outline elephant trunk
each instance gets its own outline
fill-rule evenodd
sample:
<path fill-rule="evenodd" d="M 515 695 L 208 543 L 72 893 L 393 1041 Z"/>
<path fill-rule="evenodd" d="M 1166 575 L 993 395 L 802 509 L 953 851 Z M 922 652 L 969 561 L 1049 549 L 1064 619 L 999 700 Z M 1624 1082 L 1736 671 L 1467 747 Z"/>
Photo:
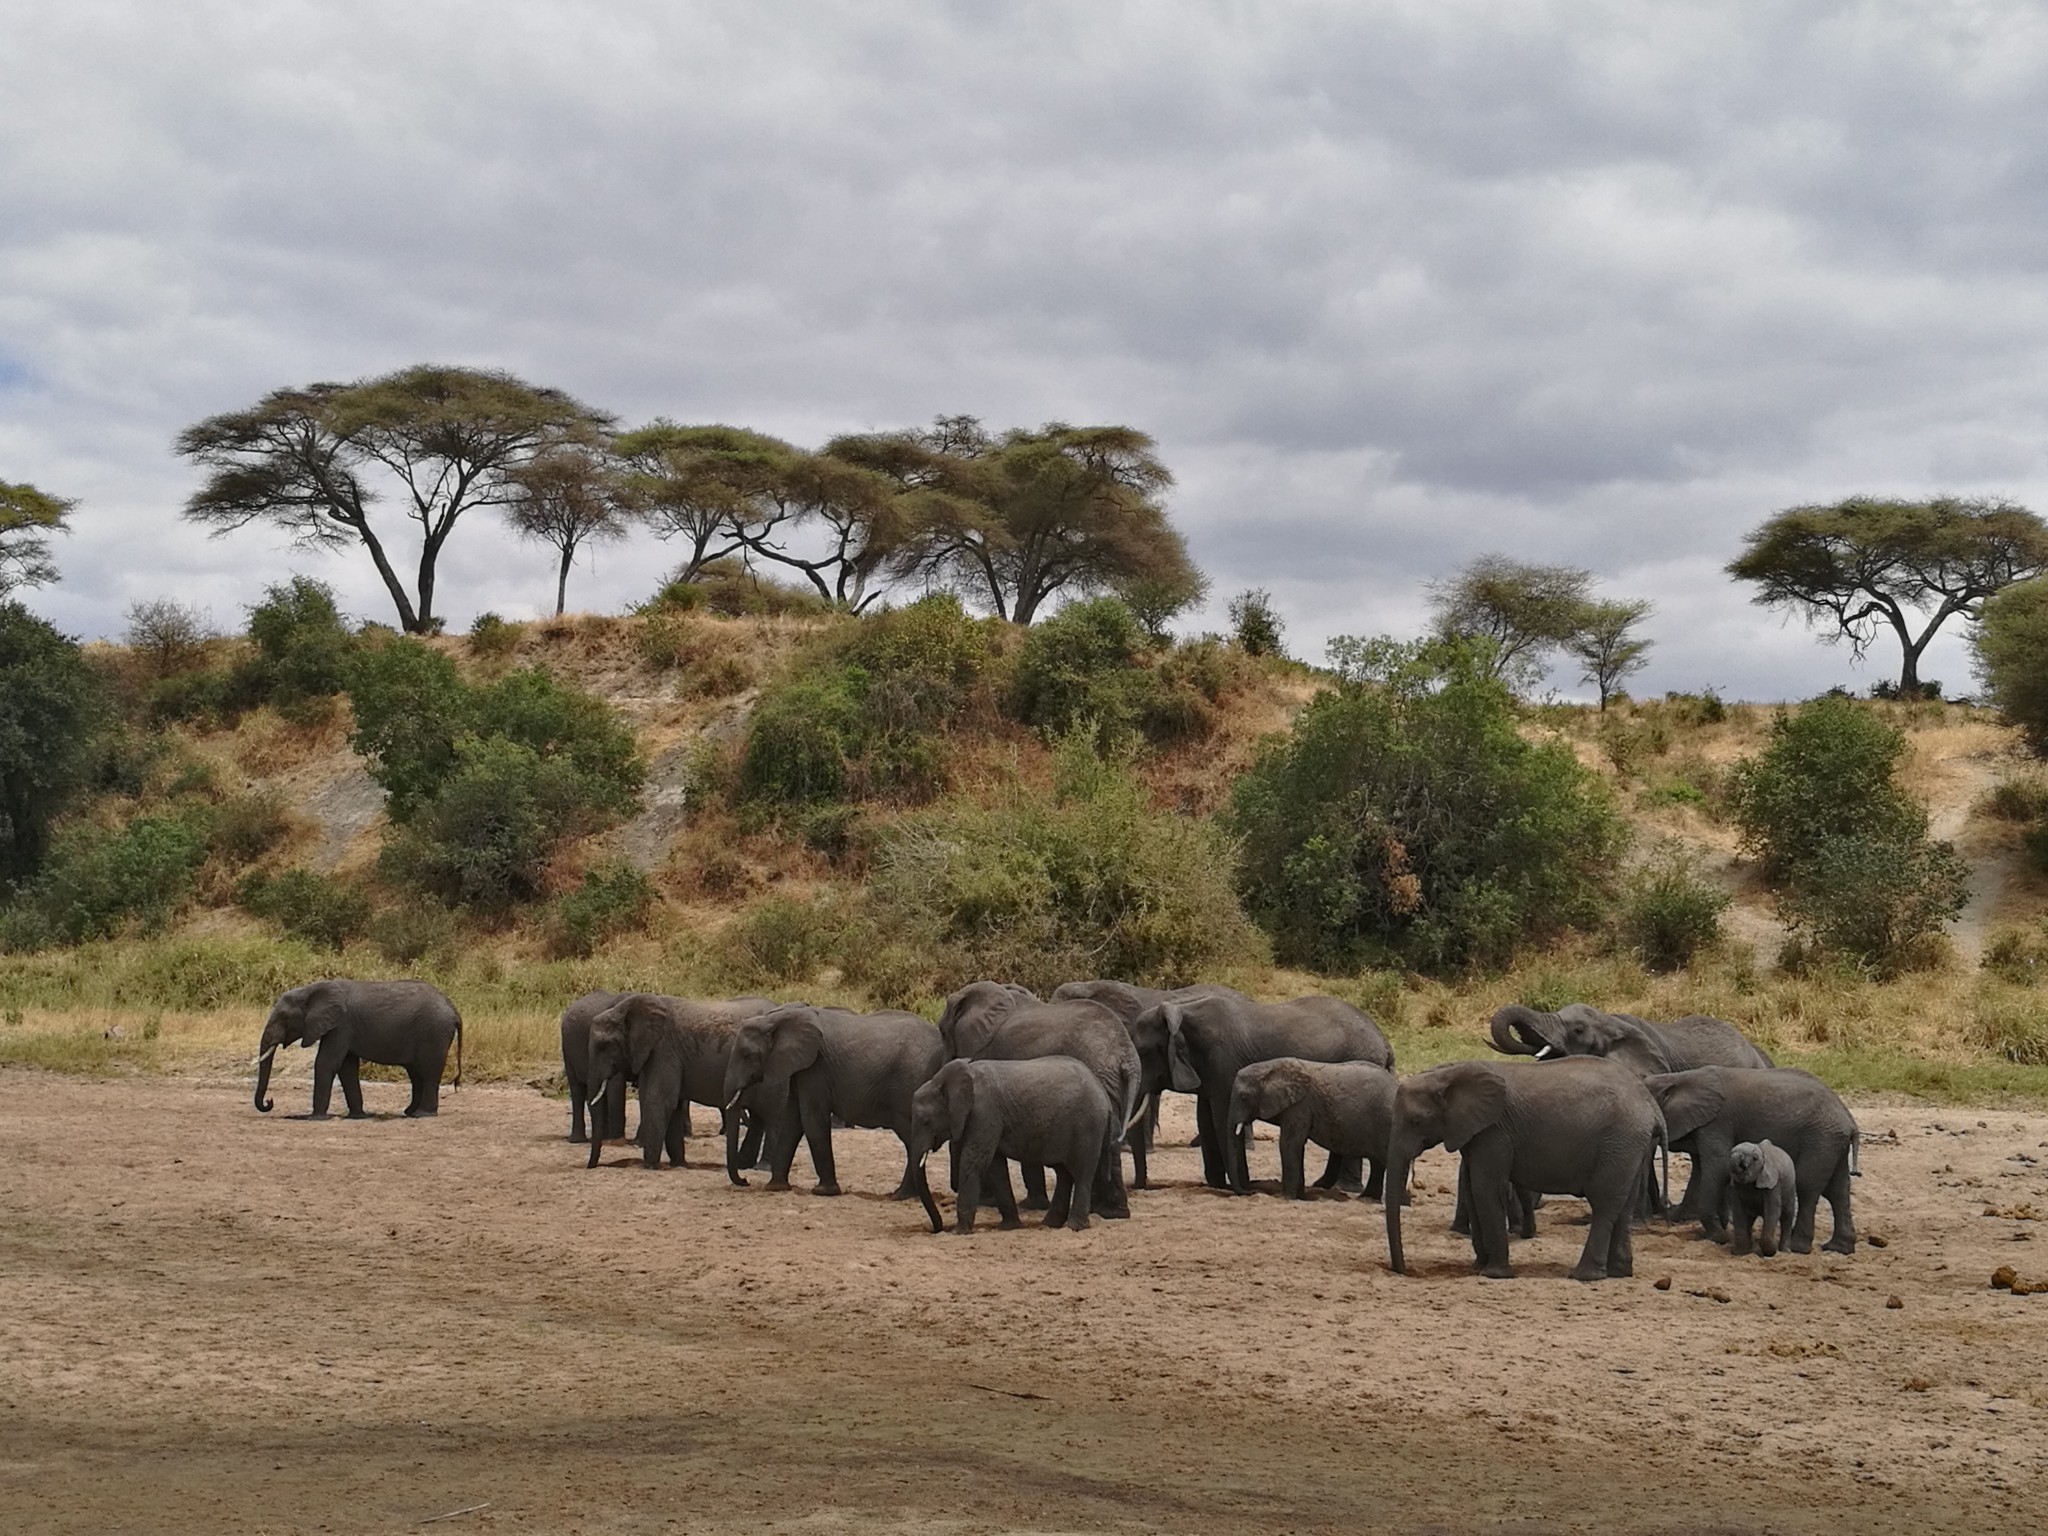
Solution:
<path fill-rule="evenodd" d="M 1531 1009 L 1518 1005 L 1509 1005 L 1498 1010 L 1491 1019 L 1490 1032 L 1493 1045 L 1501 1053 L 1519 1055 L 1543 1055 L 1551 1046 L 1532 1025 L 1535 1015 Z"/>
<path fill-rule="evenodd" d="M 609 1079 L 602 1080 L 596 1094 L 588 1101 L 589 1121 L 589 1149 L 585 1169 L 598 1168 L 602 1148 L 608 1127 L 606 1107 L 610 1085 Z"/>
<path fill-rule="evenodd" d="M 743 1117 L 738 1105 L 744 1090 L 733 1093 L 721 1116 L 725 1135 L 725 1162 L 729 1183 L 736 1187 L 749 1187 L 749 1182 L 739 1171 Z"/>
<path fill-rule="evenodd" d="M 266 1096 L 275 1055 L 279 1044 L 272 1044 L 262 1052 L 258 1062 L 258 1075 L 254 1092 L 254 1107 L 259 1112 L 267 1114 L 274 1108 L 273 1101 Z"/>
<path fill-rule="evenodd" d="M 1234 1091 L 1229 1101 L 1225 1130 L 1225 1141 L 1231 1153 L 1228 1159 L 1228 1179 L 1234 1193 L 1250 1194 L 1247 1150 L 1250 1142 L 1254 1117 L 1246 1096 Z"/>
<path fill-rule="evenodd" d="M 942 1215 L 930 1190 L 924 1157 L 917 1159 L 916 1185 L 919 1198 L 935 1234 L 942 1233 L 944 1225 Z"/>
<path fill-rule="evenodd" d="M 1389 1157 L 1384 1170 L 1383 1197 L 1390 1265 L 1395 1274 L 1406 1274 L 1405 1255 L 1402 1234 L 1401 1209 L 1406 1201 L 1409 1176 L 1414 1154 L 1412 1150 L 1397 1144 L 1390 1148 Z"/>

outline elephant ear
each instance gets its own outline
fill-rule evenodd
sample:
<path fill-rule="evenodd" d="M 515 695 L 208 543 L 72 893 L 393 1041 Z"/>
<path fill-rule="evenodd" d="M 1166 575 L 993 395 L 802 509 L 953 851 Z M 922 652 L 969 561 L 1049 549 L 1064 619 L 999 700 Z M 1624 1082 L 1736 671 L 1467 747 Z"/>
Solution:
<path fill-rule="evenodd" d="M 1299 1104 L 1308 1095 L 1310 1084 L 1309 1071 L 1299 1063 L 1280 1063 L 1270 1063 L 1257 1085 L 1255 1095 L 1260 1119 L 1272 1119 Z"/>
<path fill-rule="evenodd" d="M 805 1010 L 792 1013 L 776 1021 L 773 1027 L 772 1044 L 765 1058 L 762 1071 L 763 1080 L 769 1082 L 784 1080 L 815 1063 L 822 1045 L 823 1032 L 813 1011 Z"/>
<path fill-rule="evenodd" d="M 1606 1052 L 1607 1057 L 1645 1076 L 1671 1073 L 1674 1065 L 1660 1040 L 1645 1026 L 1641 1026 L 1638 1021 L 1630 1021 L 1631 1027 L 1622 1027 L 1615 1042 Z"/>
<path fill-rule="evenodd" d="M 300 1039 L 304 1045 L 310 1046 L 321 1037 L 340 1026 L 346 1019 L 346 1008 L 332 988 L 322 986 L 309 988 L 301 1016 Z"/>
<path fill-rule="evenodd" d="M 1170 1082 L 1174 1091 L 1188 1093 L 1200 1091 L 1200 1078 L 1190 1056 L 1183 1028 L 1185 1020 L 1184 1009 L 1180 1003 L 1169 1001 L 1159 1005 L 1161 1015 L 1167 1027 Z"/>
<path fill-rule="evenodd" d="M 963 1147 L 969 1120 L 974 1110 L 975 1082 L 973 1072 L 964 1068 L 952 1074 L 946 1086 L 946 1100 L 948 1112 L 950 1140 L 955 1148 Z"/>
<path fill-rule="evenodd" d="M 1498 1071 L 1483 1067 L 1476 1067 L 1456 1074 L 1443 1088 L 1443 1099 L 1445 1112 L 1443 1145 L 1447 1151 L 1456 1153 L 1479 1134 L 1505 1117 L 1507 1084 Z"/>
<path fill-rule="evenodd" d="M 624 1004 L 625 1014 L 627 1055 L 633 1075 L 637 1078 L 644 1073 L 670 1022 L 666 1007 L 656 996 L 640 993 Z"/>
<path fill-rule="evenodd" d="M 1724 1092 L 1710 1071 L 1694 1071 L 1654 1075 L 1645 1079 L 1645 1085 L 1658 1100 L 1663 1112 L 1670 1141 L 1676 1142 L 1692 1134 L 1718 1116 L 1725 1101 Z"/>
<path fill-rule="evenodd" d="M 945 1003 L 937 1026 L 949 1059 L 957 1058 L 956 1034 L 958 1013 L 969 989 L 963 988 L 949 995 Z"/>
<path fill-rule="evenodd" d="M 1754 1184 L 1758 1189 L 1772 1189 L 1778 1186 L 1781 1175 L 1779 1161 L 1773 1154 L 1778 1151 L 1773 1144 L 1766 1140 L 1758 1145 L 1758 1166 Z"/>

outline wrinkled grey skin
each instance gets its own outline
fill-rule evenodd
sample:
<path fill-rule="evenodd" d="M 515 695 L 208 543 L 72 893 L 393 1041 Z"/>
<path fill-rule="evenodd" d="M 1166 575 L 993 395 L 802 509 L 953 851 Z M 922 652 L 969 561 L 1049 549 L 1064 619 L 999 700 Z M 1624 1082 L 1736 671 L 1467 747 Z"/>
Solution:
<path fill-rule="evenodd" d="M 268 1113 L 274 1107 L 267 1093 L 275 1052 L 292 1042 L 316 1048 L 310 1119 L 327 1119 L 334 1082 L 340 1078 L 348 1118 L 365 1118 L 359 1074 L 361 1061 L 405 1068 L 412 1087 L 406 1117 L 437 1115 L 441 1079 L 451 1045 L 458 1059 L 454 1086 L 460 1087 L 462 1021 L 452 1002 L 435 987 L 420 981 L 321 980 L 286 991 L 274 1003 L 259 1041 L 260 1058 L 253 1102 L 259 1112 Z"/>
<path fill-rule="evenodd" d="M 585 1116 L 590 1086 L 588 1059 L 591 1020 L 626 994 L 598 989 L 575 999 L 564 1010 L 560 1018 L 562 1061 L 570 1102 L 570 1143 L 580 1144 L 586 1141 Z M 623 1092 L 607 1096 L 592 1114 L 603 1113 L 605 1126 L 600 1133 L 605 1139 L 625 1140 L 625 1096 Z"/>
<path fill-rule="evenodd" d="M 596 1101 L 623 1094 L 628 1076 L 638 1081 L 640 1109 L 638 1137 L 646 1167 L 657 1168 L 665 1150 L 673 1166 L 687 1166 L 683 1142 L 689 1131 L 689 1105 L 694 1102 L 723 1110 L 727 1102 L 721 1093 L 731 1048 L 741 1021 L 775 1005 L 764 998 L 694 1001 L 659 994 L 633 993 L 622 996 L 590 1020 L 588 1081 L 594 1086 L 588 1168 L 598 1167 L 606 1129 L 615 1123 Z M 748 1092 L 737 1107 L 749 1111 L 770 1136 L 789 1099 L 786 1084 Z M 728 1168 L 737 1160 L 742 1116 L 728 1112 L 724 1117 Z"/>
<path fill-rule="evenodd" d="M 917 1188 L 935 1234 L 944 1224 L 925 1175 L 924 1160 L 943 1141 L 952 1145 L 959 1174 L 956 1232 L 972 1233 L 986 1178 L 1006 1230 L 1020 1225 L 1005 1159 L 1056 1168 L 1057 1182 L 1044 1224 L 1082 1230 L 1090 1224 L 1091 1192 L 1100 1182 L 1100 1162 L 1112 1153 L 1122 1125 L 1098 1077 L 1083 1064 L 1063 1055 L 1021 1060 L 951 1060 L 914 1095 L 910 1155 L 917 1172 Z"/>
<path fill-rule="evenodd" d="M 1228 1135 L 1228 1100 L 1239 1071 L 1257 1062 L 1286 1056 L 1315 1061 L 1364 1061 L 1392 1071 L 1393 1051 L 1373 1019 L 1338 998 L 1313 996 L 1272 1004 L 1257 1002 L 1227 988 L 1215 987 L 1194 998 L 1164 1001 L 1148 1009 L 1130 1026 L 1133 1037 L 1152 1041 L 1163 1036 L 1168 1050 L 1179 1055 L 1197 1083 L 1197 1119 L 1206 1181 L 1212 1188 L 1249 1188 L 1243 1144 Z M 1356 1159 L 1347 1159 L 1341 1167 L 1334 1153 L 1327 1178 L 1358 1186 Z"/>
<path fill-rule="evenodd" d="M 1660 1024 L 1622 1013 L 1607 1013 L 1581 1002 L 1547 1014 L 1516 1003 L 1499 1009 L 1492 1018 L 1490 1032 L 1495 1049 L 1509 1055 L 1560 1056 L 1602 1056 L 1619 1061 L 1644 1076 L 1709 1066 L 1770 1067 L 1772 1059 L 1734 1026 L 1711 1016 L 1691 1015 Z"/>
<path fill-rule="evenodd" d="M 1095 1210 L 1107 1219 L 1121 1219 L 1129 1215 L 1128 1194 L 1123 1180 L 1120 1147 L 1126 1128 L 1141 1110 L 1141 1066 L 1129 1035 L 1113 1014 L 1098 1004 L 1080 1000 L 1023 1005 L 1002 1019 L 969 1053 L 963 1049 L 971 1039 L 957 1029 L 948 1052 L 957 1059 L 1022 1060 L 1064 1055 L 1080 1062 L 1094 1074 L 1116 1114 L 1115 1132 L 1097 1168 L 1097 1182 L 1090 1199 Z M 1027 1161 L 1022 1167 L 1034 1206 L 1043 1199 L 1043 1169 Z"/>
<path fill-rule="evenodd" d="M 1731 1251 L 1740 1256 L 1751 1252 L 1754 1226 L 1761 1217 L 1762 1233 L 1755 1245 L 1762 1258 L 1774 1257 L 1779 1247 L 1789 1241 L 1798 1204 L 1795 1167 L 1790 1157 L 1767 1139 L 1761 1142 L 1742 1142 L 1731 1148 L 1729 1170 L 1729 1201 L 1731 1218 Z"/>
<path fill-rule="evenodd" d="M 1700 1200 L 1696 1214 L 1706 1238 L 1721 1239 L 1724 1217 L 1719 1196 L 1727 1187 L 1732 1150 L 1738 1143 L 1770 1140 L 1793 1161 L 1799 1205 L 1787 1246 L 1797 1254 L 1812 1250 L 1819 1201 L 1825 1196 L 1833 1214 L 1833 1230 L 1825 1249 L 1846 1254 L 1854 1251 L 1856 1241 L 1850 1191 L 1859 1134 L 1855 1120 L 1835 1092 L 1811 1074 L 1798 1069 L 1709 1067 L 1649 1077 L 1645 1083 L 1659 1101 L 1669 1128 L 1672 1149 L 1690 1154 L 1695 1164 L 1691 1188 L 1716 1194 Z"/>
<path fill-rule="evenodd" d="M 1510 1277 L 1506 1211 L 1510 1188 L 1585 1197 L 1592 1209 L 1588 1237 L 1571 1277 L 1584 1282 L 1632 1274 L 1629 1212 L 1665 1134 L 1656 1101 L 1637 1075 L 1618 1064 L 1594 1058 L 1543 1063 L 1459 1062 L 1403 1079 L 1396 1094 L 1384 1200 L 1391 1268 L 1406 1272 L 1400 1213 L 1413 1160 L 1436 1143 L 1463 1157 L 1459 1178 L 1472 1207 L 1472 1241 L 1479 1273 L 1494 1278 Z"/>
<path fill-rule="evenodd" d="M 769 1145 L 770 1190 L 785 1190 L 799 1134 L 808 1143 L 817 1180 L 816 1195 L 840 1194 L 831 1139 L 834 1118 L 850 1127 L 891 1129 L 909 1148 L 912 1097 L 946 1061 L 941 1036 L 929 1021 L 916 1014 L 887 1010 L 867 1014 L 791 1003 L 746 1020 L 740 1025 L 730 1055 L 723 1088 L 728 1104 L 758 1085 L 786 1082 L 796 1112 L 783 1118 L 780 1135 Z M 915 1165 L 909 1161 L 892 1199 L 916 1196 Z M 735 1167 L 727 1169 L 735 1183 L 744 1183 Z"/>
<path fill-rule="evenodd" d="M 1063 983 L 1053 991 L 1051 1001 L 1093 1001 L 1109 1009 L 1124 1024 L 1139 1052 L 1147 1110 L 1127 1138 L 1133 1157 L 1132 1188 L 1149 1188 L 1148 1163 L 1150 1150 L 1157 1133 L 1161 1093 L 1167 1089 L 1193 1095 L 1199 1085 L 1184 1059 L 1168 1050 L 1168 1033 L 1162 1023 L 1141 1032 L 1137 1027 L 1138 1018 L 1165 1001 L 1185 1001 L 1216 989 L 1202 985 L 1170 990 L 1141 987 L 1121 981 L 1103 979 Z"/>
<path fill-rule="evenodd" d="M 1369 1198 L 1381 1197 L 1397 1080 L 1383 1068 L 1364 1062 L 1323 1063 L 1285 1057 L 1248 1065 L 1237 1074 L 1231 1094 L 1227 1122 L 1234 1142 L 1241 1142 L 1253 1121 L 1268 1121 L 1278 1126 L 1282 1192 L 1287 1199 L 1304 1199 L 1305 1149 L 1310 1140 L 1331 1152 L 1369 1161 L 1371 1172 L 1364 1191 Z"/>

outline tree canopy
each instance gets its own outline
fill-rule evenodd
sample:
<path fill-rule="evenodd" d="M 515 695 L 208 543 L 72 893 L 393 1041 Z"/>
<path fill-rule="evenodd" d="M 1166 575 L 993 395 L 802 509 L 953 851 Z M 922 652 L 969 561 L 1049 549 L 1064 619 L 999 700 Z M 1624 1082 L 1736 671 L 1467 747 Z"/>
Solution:
<path fill-rule="evenodd" d="M 2048 757 L 2048 578 L 2036 578 L 2007 587 L 1985 602 L 1974 638 L 1978 670 L 1990 701 L 1999 708 L 2008 721 L 2019 728 L 2030 749 L 2038 756 Z"/>
<path fill-rule="evenodd" d="M 620 540 L 629 532 L 628 512 L 619 470 L 605 450 L 595 444 L 570 441 L 548 446 L 510 474 L 516 495 L 506 506 L 507 522 L 521 538 L 549 545 L 559 553 L 555 613 L 565 612 L 567 579 L 577 550 L 590 544 Z"/>
<path fill-rule="evenodd" d="M 179 434 L 176 451 L 211 472 L 208 480 L 189 500 L 184 515 L 222 535 L 264 521 L 287 532 L 298 545 L 337 550 L 359 542 L 369 554 L 408 633 L 433 629 L 437 561 L 462 516 L 474 507 L 506 504 L 521 497 L 515 474 L 549 446 L 596 439 L 612 425 L 609 418 L 559 391 L 530 385 L 502 371 L 422 365 L 350 384 L 321 383 L 273 392 L 253 407 L 208 418 Z M 381 480 L 420 532 L 416 580 L 409 590 L 372 519 Z"/>
<path fill-rule="evenodd" d="M 47 584 L 57 579 L 57 571 L 49 553 L 49 533 L 68 531 L 67 517 L 76 503 L 45 493 L 31 484 L 0 482 L 0 599 L 15 588 Z"/>
<path fill-rule="evenodd" d="M 1887 628 L 1903 648 L 1899 688 L 1906 695 L 1920 691 L 1919 662 L 1929 642 L 1951 617 L 1979 618 L 1984 600 L 2006 586 L 2048 571 L 2048 524 L 2023 506 L 1997 499 L 1941 497 L 1919 502 L 1858 496 L 1827 506 L 1799 506 L 1777 513 L 1747 536 L 1745 552 L 1727 567 L 1729 575 L 1757 584 L 1755 603 L 1798 612 L 1833 642 L 1847 641 L 1858 660 Z"/>
<path fill-rule="evenodd" d="M 1605 711 L 1611 697 L 1626 677 L 1647 665 L 1651 641 L 1635 633 L 1635 627 L 1653 611 L 1653 605 L 1645 600 L 1591 602 L 1584 607 L 1576 632 L 1566 641 L 1565 650 L 1582 665 L 1581 679 L 1596 686 L 1600 711 Z"/>
<path fill-rule="evenodd" d="M 1435 636 L 1446 641 L 1481 639 L 1492 643 L 1492 673 L 1518 687 L 1538 679 L 1546 655 L 1574 641 L 1586 622 L 1593 579 L 1591 572 L 1573 567 L 1532 564 L 1494 553 L 1480 556 L 1451 577 L 1430 584 L 1429 592 Z"/>
<path fill-rule="evenodd" d="M 89 787 L 109 707 L 101 681 L 76 644 L 17 603 L 0 602 L 0 890 L 36 873 L 49 847 L 51 825 L 56 816 Z"/>

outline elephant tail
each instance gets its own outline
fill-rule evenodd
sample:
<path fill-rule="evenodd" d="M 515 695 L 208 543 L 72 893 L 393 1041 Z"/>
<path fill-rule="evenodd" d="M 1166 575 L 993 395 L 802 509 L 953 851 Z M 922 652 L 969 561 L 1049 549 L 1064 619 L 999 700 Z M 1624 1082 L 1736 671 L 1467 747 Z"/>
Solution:
<path fill-rule="evenodd" d="M 1860 1127 L 1852 1130 L 1848 1152 L 1850 1173 L 1852 1177 L 1860 1177 L 1860 1148 L 1861 1136 Z"/>
<path fill-rule="evenodd" d="M 459 1089 L 463 1084 L 463 1022 L 459 1012 L 456 1017 L 456 1026 L 455 1041 L 457 1061 L 457 1071 L 451 1089 Z"/>

